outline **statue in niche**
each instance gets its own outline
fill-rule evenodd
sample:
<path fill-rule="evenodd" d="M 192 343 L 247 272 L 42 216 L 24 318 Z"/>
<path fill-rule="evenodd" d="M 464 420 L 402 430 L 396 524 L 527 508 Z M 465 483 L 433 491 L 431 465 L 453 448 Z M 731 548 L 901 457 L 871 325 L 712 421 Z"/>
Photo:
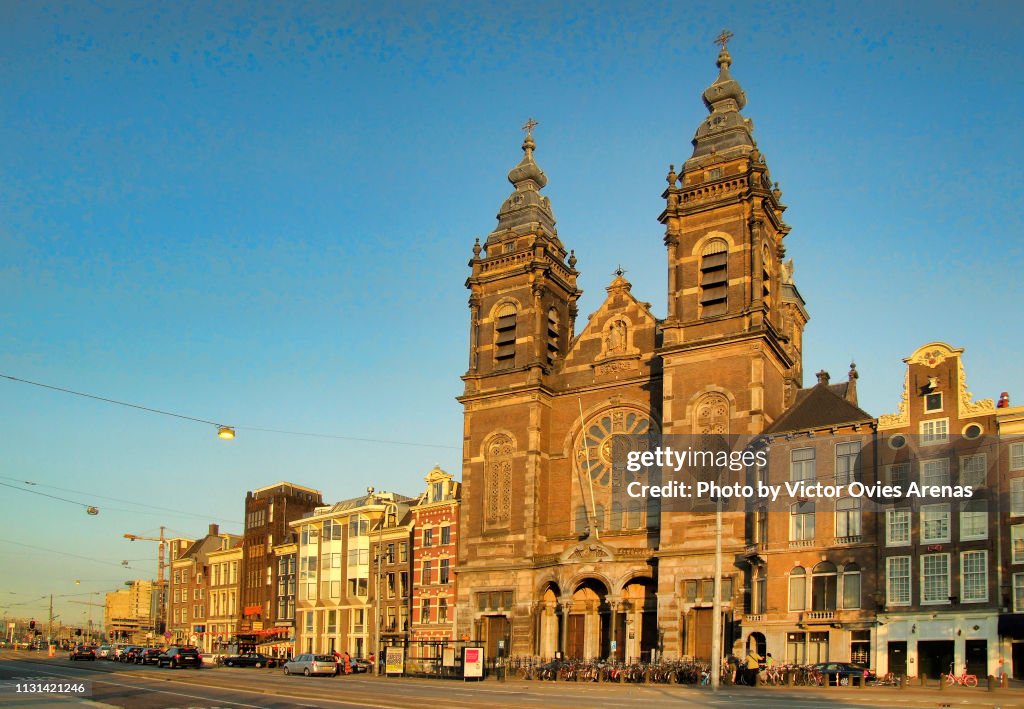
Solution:
<path fill-rule="evenodd" d="M 610 353 L 624 352 L 626 348 L 626 325 L 622 320 L 617 320 L 612 322 L 606 336 L 606 351 Z"/>

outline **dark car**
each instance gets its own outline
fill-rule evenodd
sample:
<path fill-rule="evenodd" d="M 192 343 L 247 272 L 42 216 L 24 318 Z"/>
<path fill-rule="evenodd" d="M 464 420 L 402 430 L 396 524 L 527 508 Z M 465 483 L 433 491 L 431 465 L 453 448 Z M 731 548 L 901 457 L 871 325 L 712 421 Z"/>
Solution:
<path fill-rule="evenodd" d="M 96 653 L 91 648 L 81 645 L 75 647 L 70 651 L 69 658 L 71 660 L 89 660 L 96 661 Z"/>
<path fill-rule="evenodd" d="M 144 648 L 140 646 L 133 646 L 126 646 L 117 658 L 121 663 L 135 663 L 136 657 Z"/>
<path fill-rule="evenodd" d="M 876 679 L 874 672 L 863 665 L 845 662 L 814 663 L 813 668 L 825 676 L 829 684 L 847 685 L 860 683 L 861 679 L 850 679 L 854 677 L 863 678 L 866 683 L 873 683 Z"/>
<path fill-rule="evenodd" d="M 223 665 L 230 667 L 236 666 L 241 667 L 252 667 L 261 668 L 266 667 L 273 668 L 278 667 L 278 660 L 272 657 L 266 656 L 260 653 L 252 652 L 236 655 L 228 656 L 223 659 Z"/>
<path fill-rule="evenodd" d="M 134 660 L 136 664 L 158 664 L 158 659 L 162 652 L 159 648 L 147 648 L 142 650 L 136 655 Z"/>
<path fill-rule="evenodd" d="M 157 661 L 158 667 L 168 667 L 172 669 L 183 667 L 194 667 L 198 668 L 202 666 L 202 657 L 197 648 L 190 646 L 172 646 L 158 656 Z"/>
<path fill-rule="evenodd" d="M 351 661 L 351 669 L 353 673 L 367 673 L 372 671 L 372 664 L 369 660 L 362 658 L 353 658 Z"/>

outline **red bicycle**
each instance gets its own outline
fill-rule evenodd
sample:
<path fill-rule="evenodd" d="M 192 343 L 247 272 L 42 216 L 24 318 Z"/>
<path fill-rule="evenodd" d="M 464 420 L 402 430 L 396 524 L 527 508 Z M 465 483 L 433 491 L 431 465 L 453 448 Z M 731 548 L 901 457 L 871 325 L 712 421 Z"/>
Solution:
<path fill-rule="evenodd" d="M 964 674 L 956 675 L 954 671 L 954 664 L 951 663 L 950 668 L 950 672 L 945 676 L 945 680 L 948 686 L 959 685 L 969 687 L 978 687 L 978 679 L 976 675 L 966 673 L 966 667 Z"/>

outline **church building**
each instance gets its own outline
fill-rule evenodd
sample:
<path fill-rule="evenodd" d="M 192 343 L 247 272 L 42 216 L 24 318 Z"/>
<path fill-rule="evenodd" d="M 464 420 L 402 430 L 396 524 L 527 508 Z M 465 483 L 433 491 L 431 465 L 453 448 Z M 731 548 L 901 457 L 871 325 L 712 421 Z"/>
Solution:
<path fill-rule="evenodd" d="M 782 244 L 788 232 L 780 191 L 754 139 L 743 90 L 730 73 L 732 60 L 724 43 L 717 59 L 718 76 L 701 96 L 709 114 L 696 129 L 691 157 L 678 169 L 669 168 L 662 212 L 668 279 L 663 317 L 636 298 L 621 271 L 607 286 L 605 302 L 577 329 L 579 290 L 575 255 L 558 234 L 550 200 L 541 193 L 548 180 L 536 161 L 532 121 L 527 124 L 522 159 L 507 175 L 514 188 L 499 209 L 496 228 L 474 248 L 466 286 L 470 291 L 469 366 L 464 376 L 463 502 L 460 525 L 457 636 L 483 640 L 489 657 L 520 655 L 636 658 L 693 656 L 710 658 L 715 516 L 663 509 L 655 502 L 612 495 L 611 437 L 620 434 L 761 434 L 795 401 L 802 384 L 802 331 L 809 319 Z M 742 510 L 724 514 L 722 607 L 727 617 L 743 612 L 746 569 L 741 564 L 746 544 L 746 516 Z"/>

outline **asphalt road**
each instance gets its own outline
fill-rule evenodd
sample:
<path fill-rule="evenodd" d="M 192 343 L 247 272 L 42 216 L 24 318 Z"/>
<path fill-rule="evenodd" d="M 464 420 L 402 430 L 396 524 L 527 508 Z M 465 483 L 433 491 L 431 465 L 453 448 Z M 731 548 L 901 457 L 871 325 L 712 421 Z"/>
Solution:
<path fill-rule="evenodd" d="M 594 707 L 613 709 L 636 707 L 710 707 L 788 709 L 879 707 L 1024 709 L 1024 690 L 1002 690 L 991 694 L 983 689 L 939 691 L 935 688 L 900 690 L 885 688 L 729 688 L 717 693 L 689 686 L 579 684 L 489 680 L 475 683 L 452 681 L 354 676 L 320 678 L 284 675 L 280 670 L 246 668 L 160 669 L 104 661 L 70 662 L 64 654 L 52 659 L 33 653 L 0 651 L 0 707 L 125 707 L 130 709 L 207 708 L 293 709 L 298 707 L 404 709 L 481 707 L 497 708 Z M 54 695 L 41 692 L 15 692 L 16 685 L 88 683 L 91 696 Z"/>

